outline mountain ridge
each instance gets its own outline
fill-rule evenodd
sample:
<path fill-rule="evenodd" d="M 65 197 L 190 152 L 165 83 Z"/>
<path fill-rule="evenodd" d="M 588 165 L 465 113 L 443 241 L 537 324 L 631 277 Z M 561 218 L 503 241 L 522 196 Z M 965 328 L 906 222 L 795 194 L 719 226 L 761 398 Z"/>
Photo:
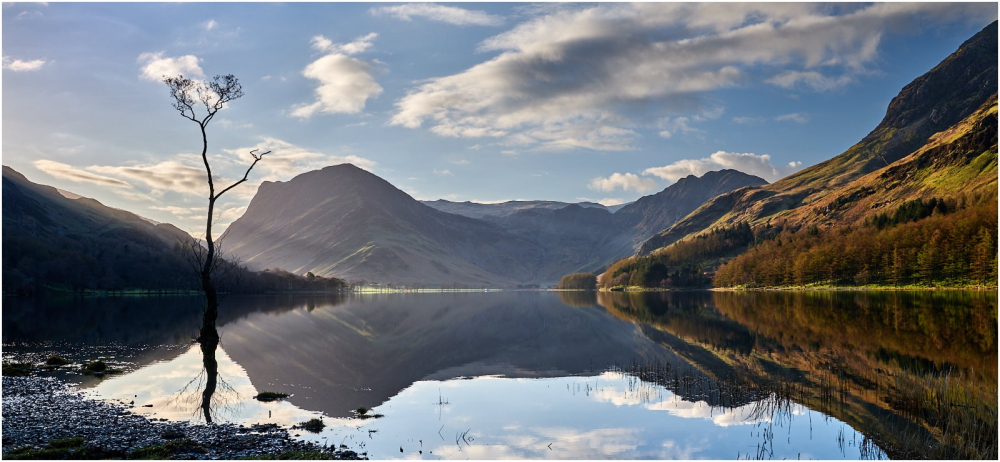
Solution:
<path fill-rule="evenodd" d="M 958 124 L 977 111 L 993 97 L 997 90 L 997 22 L 994 21 L 961 45 L 958 49 L 929 71 L 903 87 L 887 108 L 886 115 L 876 128 L 844 153 L 765 186 L 738 190 L 719 195 L 641 245 L 639 254 L 646 255 L 680 240 L 715 227 L 744 222 L 760 226 L 770 219 L 779 219 L 792 210 L 819 200 L 834 190 L 880 168 L 886 167 L 925 145 L 931 137 Z M 956 83 L 956 76 L 965 76 L 966 80 Z"/>
<path fill-rule="evenodd" d="M 659 229 L 659 224 L 672 222 L 714 194 L 745 184 L 764 184 L 762 179 L 733 170 L 685 178 L 653 195 L 626 205 L 613 214 L 602 205 L 589 203 L 568 204 L 555 201 L 512 201 L 500 204 L 457 203 L 446 201 L 420 202 L 375 175 L 348 163 L 301 174 L 286 182 L 264 182 L 243 216 L 231 225 L 222 246 L 253 269 L 280 268 L 294 272 L 402 284 L 427 284 L 443 286 L 486 286 L 543 285 L 553 283 L 568 272 L 599 270 L 603 265 L 634 252 L 636 243 Z"/>
<path fill-rule="evenodd" d="M 154 287 L 168 289 L 188 289 L 196 286 L 194 275 L 176 246 L 181 242 L 190 241 L 191 236 L 170 224 L 162 223 L 157 224 L 130 212 L 105 206 L 96 200 L 74 194 L 77 198 L 68 198 L 53 187 L 32 182 L 20 173 L 7 166 L 3 166 L 3 260 L 5 293 L 37 293 L 52 285 L 79 291 L 85 289 L 118 289 L 140 287 Z"/>

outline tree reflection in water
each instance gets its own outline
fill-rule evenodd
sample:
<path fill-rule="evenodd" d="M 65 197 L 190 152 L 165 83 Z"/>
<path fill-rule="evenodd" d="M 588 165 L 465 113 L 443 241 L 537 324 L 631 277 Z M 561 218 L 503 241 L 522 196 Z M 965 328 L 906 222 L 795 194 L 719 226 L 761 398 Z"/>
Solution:
<path fill-rule="evenodd" d="M 207 423 L 213 423 L 213 416 L 218 417 L 222 415 L 238 415 L 243 407 L 239 393 L 220 376 L 216 354 L 220 338 L 216 330 L 215 335 L 206 336 L 207 340 L 200 340 L 200 349 L 202 353 L 203 368 L 200 373 L 189 381 L 181 390 L 176 393 L 172 403 L 183 409 L 189 409 L 193 416 L 201 414 Z"/>

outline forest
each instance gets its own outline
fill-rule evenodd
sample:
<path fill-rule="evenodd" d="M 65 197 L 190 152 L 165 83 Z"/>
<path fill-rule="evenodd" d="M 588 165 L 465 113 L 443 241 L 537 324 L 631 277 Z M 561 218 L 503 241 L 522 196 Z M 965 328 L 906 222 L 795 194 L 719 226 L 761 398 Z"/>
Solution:
<path fill-rule="evenodd" d="M 936 287 L 993 286 L 997 279 L 997 198 L 995 194 L 950 200 L 934 199 L 927 200 L 917 199 L 903 204 L 891 213 L 878 214 L 858 226 L 836 226 L 824 229 L 813 227 L 794 230 L 783 230 L 761 239 L 747 251 L 721 266 L 716 273 L 712 284 L 718 287 L 832 286 L 913 286 Z"/>
<path fill-rule="evenodd" d="M 858 225 L 835 225 L 827 228 L 766 223 L 755 228 L 745 223 L 716 228 L 704 234 L 675 243 L 648 256 L 631 257 L 614 263 L 601 275 L 599 286 L 605 289 L 630 287 L 657 288 L 714 286 L 751 288 L 801 286 L 889 286 L 958 287 L 995 285 L 997 278 L 997 197 L 978 194 L 947 199 L 935 198 L 909 200 L 895 209 L 870 216 Z"/>
<path fill-rule="evenodd" d="M 599 286 L 603 288 L 626 287 L 656 287 L 660 288 L 709 286 L 711 279 L 702 270 L 715 264 L 719 260 L 744 250 L 752 243 L 755 237 L 751 227 L 744 222 L 733 226 L 716 228 L 707 233 L 676 243 L 649 256 L 632 257 L 616 262 L 603 273 Z"/>
<path fill-rule="evenodd" d="M 112 229 L 99 236 L 86 236 L 73 234 L 48 236 L 44 239 L 28 234 L 8 235 L 3 238 L 3 294 L 8 295 L 33 295 L 47 292 L 77 294 L 100 292 L 157 291 L 177 292 L 196 291 L 200 289 L 198 274 L 186 260 L 184 247 L 179 243 L 171 249 L 164 250 L 163 244 L 151 236 L 125 228 Z M 337 291 L 346 288 L 345 280 L 311 275 L 302 276 L 278 269 L 255 272 L 238 263 L 226 261 L 222 266 L 230 276 L 223 278 L 221 290 L 237 293 L 252 293 L 294 291 Z"/>
<path fill-rule="evenodd" d="M 597 277 L 591 273 L 574 273 L 562 277 L 557 286 L 557 288 L 565 290 L 595 290 L 597 283 Z"/>

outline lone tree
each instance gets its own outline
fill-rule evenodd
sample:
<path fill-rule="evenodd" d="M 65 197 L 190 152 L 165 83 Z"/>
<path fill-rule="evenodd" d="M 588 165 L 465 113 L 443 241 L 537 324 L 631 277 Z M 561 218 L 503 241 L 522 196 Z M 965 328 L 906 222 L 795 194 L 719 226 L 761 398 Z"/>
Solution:
<path fill-rule="evenodd" d="M 173 101 L 173 107 L 186 119 L 198 124 L 201 133 L 203 145 L 201 156 L 205 167 L 209 189 L 207 220 L 205 233 L 206 249 L 204 253 L 199 253 L 199 260 L 201 283 L 206 299 L 206 304 L 199 340 L 202 344 L 214 348 L 218 344 L 219 338 L 215 325 L 218 314 L 218 294 L 212 280 L 212 274 L 220 260 L 212 234 L 212 229 L 215 203 L 224 194 L 247 180 L 250 172 L 254 167 L 269 151 L 259 154 L 257 149 L 250 151 L 253 161 L 242 178 L 217 193 L 207 153 L 208 149 L 207 127 L 216 114 L 230 102 L 243 96 L 242 88 L 237 78 L 231 74 L 223 76 L 217 76 L 207 82 L 189 79 L 180 75 L 176 77 L 165 77 L 163 81 L 168 87 Z M 204 107 L 203 114 L 200 106 Z"/>

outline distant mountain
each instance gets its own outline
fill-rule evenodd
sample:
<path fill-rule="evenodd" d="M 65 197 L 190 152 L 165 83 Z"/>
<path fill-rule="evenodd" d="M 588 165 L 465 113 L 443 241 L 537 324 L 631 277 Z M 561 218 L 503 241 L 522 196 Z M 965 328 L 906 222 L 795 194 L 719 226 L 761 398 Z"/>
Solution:
<path fill-rule="evenodd" d="M 477 219 L 505 217 L 518 212 L 537 209 L 554 210 L 563 208 L 572 204 L 558 201 L 510 201 L 499 203 L 480 203 L 468 201 L 462 202 L 455 202 L 441 199 L 433 201 L 420 201 L 424 204 L 441 211 Z M 596 203 L 586 202 L 574 203 L 580 207 L 605 209 L 614 212 L 610 208 Z"/>
<path fill-rule="evenodd" d="M 252 269 L 279 268 L 301 274 L 307 272 L 350 279 L 382 282 L 477 286 L 510 285 L 518 281 L 533 280 L 543 250 L 536 244 L 513 236 L 484 221 L 439 211 L 421 203 L 377 176 L 350 164 L 342 164 L 302 174 L 286 182 L 263 182 L 244 215 L 231 225 L 223 245 Z"/>
<path fill-rule="evenodd" d="M 884 119 L 868 136 L 842 154 L 766 186 L 742 189 L 721 195 L 709 201 L 665 231 L 652 237 L 640 247 L 640 254 L 648 254 L 688 236 L 700 233 L 713 227 L 744 222 L 756 225 L 788 219 L 827 226 L 843 222 L 851 217 L 838 213 L 822 213 L 813 206 L 829 195 L 851 197 L 849 184 L 868 174 L 886 168 L 925 146 L 934 134 L 951 129 L 981 109 L 997 93 L 997 22 L 993 22 L 966 42 L 934 68 L 904 87 L 890 103 Z M 878 201 L 881 208 L 898 206 L 901 201 L 934 193 L 929 189 L 922 191 L 906 190 L 909 196 L 896 194 L 889 200 Z M 959 183 L 961 187 L 974 185 Z"/>
<path fill-rule="evenodd" d="M 191 236 L 170 224 L 159 224 L 129 212 L 105 206 L 98 201 L 71 193 L 64 194 L 52 187 L 33 183 L 10 167 L 4 166 L 2 175 L 3 187 L 3 289 L 5 293 L 36 292 L 48 287 L 76 290 L 91 289 L 162 288 L 184 289 L 197 287 L 194 274 L 175 247 L 179 241 L 191 240 Z"/>
<path fill-rule="evenodd" d="M 510 286 L 524 284 L 552 285 L 567 273 L 599 270 L 607 263 L 633 253 L 638 242 L 665 228 L 713 195 L 747 185 L 762 184 L 764 180 L 735 171 L 713 172 L 701 178 L 687 177 L 658 194 L 627 205 L 613 215 L 603 205 L 591 203 L 569 204 L 552 201 L 514 201 L 498 204 L 459 203 L 447 201 L 419 202 L 379 177 L 348 163 L 300 175 L 287 182 L 264 182 L 243 216 L 231 225 L 223 246 L 254 269 L 279 268 L 301 274 L 306 272 L 355 280 L 438 286 Z"/>
<path fill-rule="evenodd" d="M 643 242 L 660 232 L 665 230 L 709 200 L 717 196 L 751 186 L 755 187 L 768 184 L 761 178 L 731 169 L 709 172 L 699 178 L 692 175 L 680 179 L 676 183 L 656 194 L 643 197 L 615 212 L 615 221 L 622 230 L 618 240 L 625 241 L 631 248 L 638 248 Z"/>

